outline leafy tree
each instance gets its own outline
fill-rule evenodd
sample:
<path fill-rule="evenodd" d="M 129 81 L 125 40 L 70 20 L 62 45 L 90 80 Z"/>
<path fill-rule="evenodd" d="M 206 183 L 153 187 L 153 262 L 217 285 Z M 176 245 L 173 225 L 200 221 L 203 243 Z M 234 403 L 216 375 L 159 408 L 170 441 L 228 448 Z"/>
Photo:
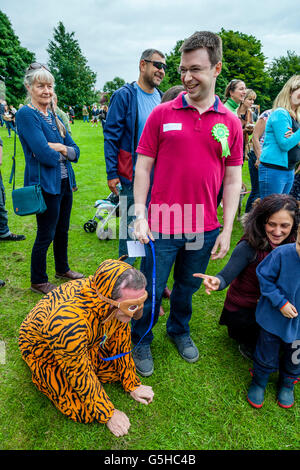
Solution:
<path fill-rule="evenodd" d="M 87 64 L 87 60 L 82 53 L 74 32 L 68 33 L 65 28 L 62 22 L 59 22 L 57 28 L 54 28 L 53 40 L 50 41 L 47 50 L 49 57 L 48 65 L 55 79 L 55 90 L 58 97 L 58 104 L 66 106 L 72 105 L 76 113 L 76 108 L 81 109 L 84 104 L 89 105 L 95 101 L 95 89 L 96 75 Z"/>
<path fill-rule="evenodd" d="M 172 51 L 168 54 L 166 54 L 166 62 L 167 68 L 165 76 L 159 88 L 164 92 L 169 88 L 176 85 L 180 85 L 181 81 L 180 76 L 177 71 L 180 63 L 180 54 L 179 50 L 184 40 L 178 40 L 175 46 Z"/>
<path fill-rule="evenodd" d="M 270 79 L 266 69 L 266 58 L 262 52 L 262 46 L 261 41 L 250 35 L 239 32 L 235 32 L 231 30 L 227 31 L 222 28 L 220 34 L 223 44 L 223 69 L 220 77 L 226 85 L 231 79 L 238 78 L 242 80 L 246 83 L 247 88 L 251 88 L 257 93 L 257 102 L 264 108 L 269 105 L 270 101 L 269 93 Z M 224 95 L 225 87 L 222 91 Z"/>
<path fill-rule="evenodd" d="M 105 83 L 103 87 L 103 92 L 107 93 L 108 95 L 108 101 L 109 101 L 114 91 L 115 91 L 120 88 L 125 84 L 125 80 L 119 77 L 115 77 L 114 79 Z"/>
<path fill-rule="evenodd" d="M 1 80 L 5 81 L 5 88 L 2 83 L 1 89 L 3 94 L 6 87 L 6 99 L 9 104 L 17 105 L 22 101 L 25 96 L 25 89 L 23 83 L 24 75 L 25 71 L 29 64 L 35 60 L 35 54 L 21 46 L 20 42 L 13 29 L 9 19 L 1 10 L 0 12 L 0 70 Z"/>
<path fill-rule="evenodd" d="M 287 56 L 280 56 L 279 58 L 275 58 L 268 69 L 268 72 L 271 78 L 270 95 L 271 100 L 273 101 L 284 85 L 289 78 L 293 75 L 300 75 L 300 56 L 292 51 L 287 51 Z"/>

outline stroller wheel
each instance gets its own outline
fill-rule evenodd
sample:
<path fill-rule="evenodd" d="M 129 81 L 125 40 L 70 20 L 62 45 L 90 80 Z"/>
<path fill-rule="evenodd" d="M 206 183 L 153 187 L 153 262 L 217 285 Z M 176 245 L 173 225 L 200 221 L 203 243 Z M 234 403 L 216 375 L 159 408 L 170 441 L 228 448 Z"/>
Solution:
<path fill-rule="evenodd" d="M 91 233 L 96 231 L 97 223 L 97 222 L 93 220 L 91 220 L 87 221 L 84 225 L 84 229 L 87 233 Z"/>

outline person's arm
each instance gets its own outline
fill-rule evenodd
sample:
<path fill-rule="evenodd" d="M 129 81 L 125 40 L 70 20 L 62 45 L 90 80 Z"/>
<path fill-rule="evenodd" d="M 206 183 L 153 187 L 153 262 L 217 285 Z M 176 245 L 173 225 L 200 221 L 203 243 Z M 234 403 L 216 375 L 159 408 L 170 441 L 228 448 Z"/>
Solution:
<path fill-rule="evenodd" d="M 135 171 L 134 190 L 134 194 L 135 212 L 136 218 L 134 228 L 134 234 L 137 239 L 142 243 L 149 243 L 149 238 L 154 242 L 154 238 L 149 228 L 146 212 L 146 202 L 148 193 L 150 186 L 150 176 L 152 168 L 154 164 L 154 158 L 143 155 L 138 155 Z"/>
<path fill-rule="evenodd" d="M 117 91 L 112 95 L 108 112 L 105 126 L 103 130 L 104 138 L 104 151 L 108 184 L 110 190 L 117 194 L 118 194 L 116 186 L 120 182 L 118 172 L 118 155 L 119 155 L 121 139 L 124 132 L 125 121 L 128 104 L 126 100 L 126 96 L 124 92 Z"/>
<path fill-rule="evenodd" d="M 54 167 L 58 165 L 61 158 L 61 154 L 50 147 L 42 129 L 40 121 L 38 117 L 35 113 L 28 110 L 23 111 L 23 107 L 16 115 L 17 125 L 19 135 L 23 138 L 27 145 L 38 161 L 45 166 Z"/>
<path fill-rule="evenodd" d="M 2 164 L 3 148 L 3 143 L 1 137 L 0 139 L 0 167 Z"/>
<path fill-rule="evenodd" d="M 274 136 L 278 145 L 282 151 L 286 151 L 286 152 L 290 150 L 297 145 L 300 141 L 300 128 L 287 139 L 286 134 L 290 129 L 291 125 L 288 112 L 284 110 L 278 109 L 273 112 L 269 119 L 273 118 L 272 119 L 272 125 Z"/>
<path fill-rule="evenodd" d="M 255 251 L 249 244 L 246 240 L 242 240 L 234 249 L 228 262 L 225 266 L 216 276 L 212 276 L 200 273 L 195 273 L 194 276 L 202 278 L 204 280 L 203 283 L 206 289 L 206 293 L 210 295 L 210 291 L 223 290 L 228 287 L 233 280 L 255 259 Z"/>
<path fill-rule="evenodd" d="M 241 165 L 237 166 L 225 166 L 225 174 L 223 182 L 223 218 L 224 222 L 222 232 L 217 238 L 211 253 L 211 258 L 216 259 L 223 258 L 227 253 L 230 247 L 230 242 L 233 224 L 239 201 L 242 184 L 242 178 Z"/>
<path fill-rule="evenodd" d="M 255 125 L 253 132 L 252 141 L 253 145 L 253 149 L 257 160 L 256 161 L 256 165 L 258 166 L 260 162 L 261 149 L 260 140 L 260 139 L 265 131 L 266 123 L 265 119 L 260 118 Z"/>

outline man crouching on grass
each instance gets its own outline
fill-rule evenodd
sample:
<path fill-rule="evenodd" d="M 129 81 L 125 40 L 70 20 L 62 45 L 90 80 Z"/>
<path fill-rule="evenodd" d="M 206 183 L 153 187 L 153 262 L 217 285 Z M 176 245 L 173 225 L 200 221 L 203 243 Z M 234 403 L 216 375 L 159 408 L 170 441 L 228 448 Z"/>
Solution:
<path fill-rule="evenodd" d="M 151 387 L 142 385 L 136 373 L 134 362 L 130 353 L 131 345 L 130 319 L 139 319 L 143 313 L 143 307 L 147 294 L 145 290 L 146 280 L 142 273 L 123 261 L 106 260 L 99 266 L 94 275 L 62 284 L 41 299 L 24 320 L 20 329 L 19 344 L 22 356 L 32 372 L 32 380 L 39 390 L 46 395 L 63 414 L 78 422 L 89 423 L 95 420 L 106 424 L 109 430 L 117 437 L 127 434 L 130 426 L 129 420 L 125 413 L 114 408 L 102 385 L 107 382 L 121 382 L 124 389 L 132 398 L 141 403 L 148 404 L 152 402 L 154 394 Z"/>

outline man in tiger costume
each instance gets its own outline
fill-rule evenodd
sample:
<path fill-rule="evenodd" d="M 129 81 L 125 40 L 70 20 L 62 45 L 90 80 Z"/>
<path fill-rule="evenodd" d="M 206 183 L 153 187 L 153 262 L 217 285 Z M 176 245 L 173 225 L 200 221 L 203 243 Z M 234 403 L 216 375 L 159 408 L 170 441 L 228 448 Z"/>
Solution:
<path fill-rule="evenodd" d="M 41 392 L 45 394 L 63 414 L 78 422 L 89 423 L 95 420 L 106 424 L 110 431 L 118 437 L 128 433 L 130 425 L 128 417 L 122 412 L 114 408 L 102 385 L 107 382 L 121 382 L 123 387 L 136 401 L 146 404 L 152 402 L 154 394 L 151 387 L 142 385 L 137 375 L 132 355 L 128 353 L 131 349 L 130 318 L 138 319 L 142 316 L 144 302 L 147 296 L 145 276 L 124 261 L 106 260 L 98 268 L 94 274 L 85 279 L 74 280 L 61 285 L 42 298 L 25 319 L 20 327 L 19 345 L 23 358 L 31 370 L 33 382 Z"/>

